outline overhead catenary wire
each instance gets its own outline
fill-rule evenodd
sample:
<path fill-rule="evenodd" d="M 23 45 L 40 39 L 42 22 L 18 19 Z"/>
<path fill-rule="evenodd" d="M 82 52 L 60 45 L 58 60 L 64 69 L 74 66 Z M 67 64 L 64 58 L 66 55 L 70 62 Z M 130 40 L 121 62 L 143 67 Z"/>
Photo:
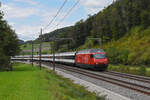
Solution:
<path fill-rule="evenodd" d="M 48 28 L 56 18 L 60 12 L 67 2 L 69 0 L 65 0 L 61 6 L 58 10 L 56 14 L 50 22 L 51 23 L 49 23 L 42 29 L 44 30 Z"/>
<path fill-rule="evenodd" d="M 80 1 L 81 0 L 78 0 L 72 7 L 72 8 L 68 10 L 68 11 L 64 16 L 59 22 L 60 23 L 56 24 L 56 27 L 55 25 L 54 29 L 62 23 L 65 19 L 72 11 Z"/>
<path fill-rule="evenodd" d="M 54 17 L 50 22 L 50 23 L 47 24 L 46 27 L 45 26 L 42 30 L 41 28 L 41 34 L 42 36 L 42 31 L 46 29 L 48 29 L 46 28 L 52 24 L 52 23 L 56 18 L 62 9 L 65 5 L 67 1 L 67 0 L 64 1 L 64 2 Z M 61 24 L 61 22 L 65 21 L 64 20 L 71 12 L 76 6 L 80 1 L 81 0 L 79 0 L 70 8 L 72 9 L 69 9 L 67 13 L 65 15 L 55 27 L 53 28 L 56 29 L 54 28 Z M 40 51 L 39 49 L 40 55 L 40 61 L 39 59 L 40 63 L 39 61 L 40 68 L 41 70 L 41 60 L 42 46 L 42 40 L 40 40 Z M 55 70 L 55 50 L 53 50 L 53 70 Z M 55 35 L 53 38 L 55 44 Z"/>

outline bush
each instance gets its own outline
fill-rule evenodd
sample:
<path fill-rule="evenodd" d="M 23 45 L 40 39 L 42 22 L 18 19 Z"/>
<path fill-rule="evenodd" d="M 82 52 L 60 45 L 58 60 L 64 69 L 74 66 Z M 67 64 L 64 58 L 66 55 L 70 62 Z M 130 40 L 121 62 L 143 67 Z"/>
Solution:
<path fill-rule="evenodd" d="M 141 66 L 138 70 L 138 74 L 144 76 L 146 75 L 146 67 L 145 66 Z"/>
<path fill-rule="evenodd" d="M 148 76 L 150 76 L 150 69 L 144 66 L 136 67 L 127 66 L 123 65 L 120 64 L 120 65 L 113 66 L 113 65 L 108 66 L 108 70 L 112 71 L 116 71 L 126 73 L 137 75 Z"/>
<path fill-rule="evenodd" d="M 114 46 L 110 47 L 107 49 L 106 50 L 109 60 L 109 62 L 113 64 L 117 64 L 118 62 L 117 57 L 119 53 L 118 52 L 116 48 L 117 47 L 112 47 Z"/>
<path fill-rule="evenodd" d="M 148 71 L 146 71 L 146 76 L 150 77 L 150 70 Z"/>
<path fill-rule="evenodd" d="M 108 70 L 115 71 L 117 71 L 118 67 L 119 66 L 114 66 L 110 65 L 109 67 L 108 65 Z"/>
<path fill-rule="evenodd" d="M 126 66 L 124 68 L 124 72 L 127 73 L 131 72 L 130 71 L 130 67 Z"/>
<path fill-rule="evenodd" d="M 128 50 L 124 48 L 125 49 L 120 49 L 119 52 L 119 56 L 117 57 L 118 61 L 118 63 L 125 64 L 129 63 L 128 62 L 128 60 L 129 50 Z"/>
<path fill-rule="evenodd" d="M 141 61 L 143 65 L 147 65 L 150 64 L 150 53 L 149 52 L 145 52 L 140 58 Z"/>
<path fill-rule="evenodd" d="M 138 72 L 136 68 L 130 68 L 130 69 L 129 73 L 132 74 L 133 74 L 137 75 L 137 71 Z"/>
<path fill-rule="evenodd" d="M 128 64 L 133 64 L 134 66 L 135 62 L 135 59 L 137 55 L 137 53 L 135 52 L 133 52 L 129 54 L 128 57 Z"/>

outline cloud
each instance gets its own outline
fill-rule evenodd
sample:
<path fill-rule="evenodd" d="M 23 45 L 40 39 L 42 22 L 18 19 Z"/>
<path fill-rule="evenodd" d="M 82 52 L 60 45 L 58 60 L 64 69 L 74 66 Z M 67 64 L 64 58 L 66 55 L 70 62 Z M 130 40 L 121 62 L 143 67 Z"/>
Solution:
<path fill-rule="evenodd" d="M 46 25 L 48 23 L 44 23 L 40 24 L 39 23 L 32 25 L 28 25 L 14 26 L 15 30 L 16 28 L 16 33 L 17 33 L 19 38 L 23 40 L 32 40 L 36 38 L 40 35 L 40 29 L 44 27 L 43 26 L 42 24 Z M 46 33 L 53 31 L 57 28 L 58 29 L 64 27 L 64 26 L 68 26 L 73 25 L 73 22 L 65 22 L 63 23 L 57 27 L 54 28 L 54 24 L 53 27 L 50 27 L 43 31 L 43 34 Z M 58 23 L 58 21 L 55 22 Z"/>
<path fill-rule="evenodd" d="M 35 8 L 24 8 L 18 7 L 12 4 L 2 4 L 1 10 L 4 12 L 4 16 L 6 19 L 17 18 L 23 18 L 28 17 L 32 15 L 33 15 L 38 12 Z"/>
<path fill-rule="evenodd" d="M 21 25 L 23 26 L 18 26 L 16 30 L 16 33 L 18 33 L 19 38 L 25 40 L 31 40 L 37 38 L 39 36 L 38 29 L 40 33 L 40 30 L 41 26 L 38 26 L 34 25 L 36 26 L 30 25 L 26 26 L 28 25 Z"/>
<path fill-rule="evenodd" d="M 32 5 L 36 5 L 38 3 L 32 0 L 12 0 L 16 2 L 26 3 Z"/>
<path fill-rule="evenodd" d="M 84 8 L 85 8 L 86 12 L 90 14 L 94 14 L 98 12 L 104 8 L 105 7 L 111 4 L 113 0 L 81 0 L 80 4 L 81 2 L 81 6 L 82 4 Z"/>

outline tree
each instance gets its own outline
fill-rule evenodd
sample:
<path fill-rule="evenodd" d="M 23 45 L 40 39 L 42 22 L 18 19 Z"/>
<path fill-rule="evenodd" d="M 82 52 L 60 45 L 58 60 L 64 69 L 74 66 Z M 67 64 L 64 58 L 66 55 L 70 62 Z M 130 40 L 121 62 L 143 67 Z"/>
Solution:
<path fill-rule="evenodd" d="M 0 10 L 0 70 L 9 70 L 11 67 L 10 60 L 11 56 L 12 56 L 16 55 L 19 51 L 19 45 L 17 35 L 16 35 L 14 30 L 12 30 L 10 26 L 9 26 L 5 20 L 3 20 L 3 14 Z"/>

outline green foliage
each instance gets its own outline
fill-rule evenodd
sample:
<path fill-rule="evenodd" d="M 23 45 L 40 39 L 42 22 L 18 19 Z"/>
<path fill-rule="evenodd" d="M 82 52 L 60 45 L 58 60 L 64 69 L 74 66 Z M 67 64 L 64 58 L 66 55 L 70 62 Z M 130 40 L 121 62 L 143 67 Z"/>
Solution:
<path fill-rule="evenodd" d="M 146 72 L 146 76 L 150 77 L 150 70 L 147 70 Z"/>
<path fill-rule="evenodd" d="M 126 73 L 138 75 L 146 76 L 150 76 L 150 68 L 149 67 L 141 66 L 131 66 L 123 65 L 119 64 L 121 65 L 110 65 L 108 66 L 108 70 L 112 71 L 116 71 Z"/>
<path fill-rule="evenodd" d="M 146 27 L 150 25 L 150 12 L 149 14 L 150 10 L 148 11 L 143 11 L 141 14 L 141 22 L 144 27 Z"/>
<path fill-rule="evenodd" d="M 106 50 L 109 60 L 110 63 L 117 64 L 118 63 L 118 59 L 117 58 L 119 54 L 119 53 L 115 46 L 110 46 L 110 47 L 106 49 Z"/>
<path fill-rule="evenodd" d="M 16 55 L 19 51 L 19 46 L 17 37 L 14 31 L 15 30 L 12 30 L 10 26 L 9 26 L 5 20 L 3 20 L 3 14 L 0 10 L 0 70 L 9 70 L 7 69 L 11 68 L 10 60 L 10 56 L 12 56 Z"/>
<path fill-rule="evenodd" d="M 139 75 L 143 75 L 144 77 L 146 74 L 146 70 L 145 66 L 141 66 L 138 70 Z"/>
<path fill-rule="evenodd" d="M 146 29 L 141 26 L 137 27 L 135 27 L 131 29 L 131 31 L 127 33 L 127 35 L 120 39 L 116 41 L 112 41 L 104 45 L 103 48 L 105 48 L 106 51 L 110 60 L 110 63 L 115 64 L 133 65 L 150 65 L 150 36 L 149 31 L 150 33 L 150 27 L 146 28 Z"/>
<path fill-rule="evenodd" d="M 128 57 L 129 51 L 126 49 L 120 49 L 119 52 L 119 56 L 117 58 L 118 62 L 122 64 L 128 64 Z"/>
<path fill-rule="evenodd" d="M 129 64 L 133 64 L 133 65 L 137 63 L 135 62 L 134 62 L 137 55 L 137 53 L 135 52 L 133 52 L 129 54 L 128 57 L 128 62 Z"/>
<path fill-rule="evenodd" d="M 2 52 L 1 48 L 0 51 L 0 71 L 4 70 L 8 70 L 9 66 L 10 67 L 9 65 L 10 61 L 9 63 L 10 59 L 9 61 L 10 58 L 3 53 Z"/>

